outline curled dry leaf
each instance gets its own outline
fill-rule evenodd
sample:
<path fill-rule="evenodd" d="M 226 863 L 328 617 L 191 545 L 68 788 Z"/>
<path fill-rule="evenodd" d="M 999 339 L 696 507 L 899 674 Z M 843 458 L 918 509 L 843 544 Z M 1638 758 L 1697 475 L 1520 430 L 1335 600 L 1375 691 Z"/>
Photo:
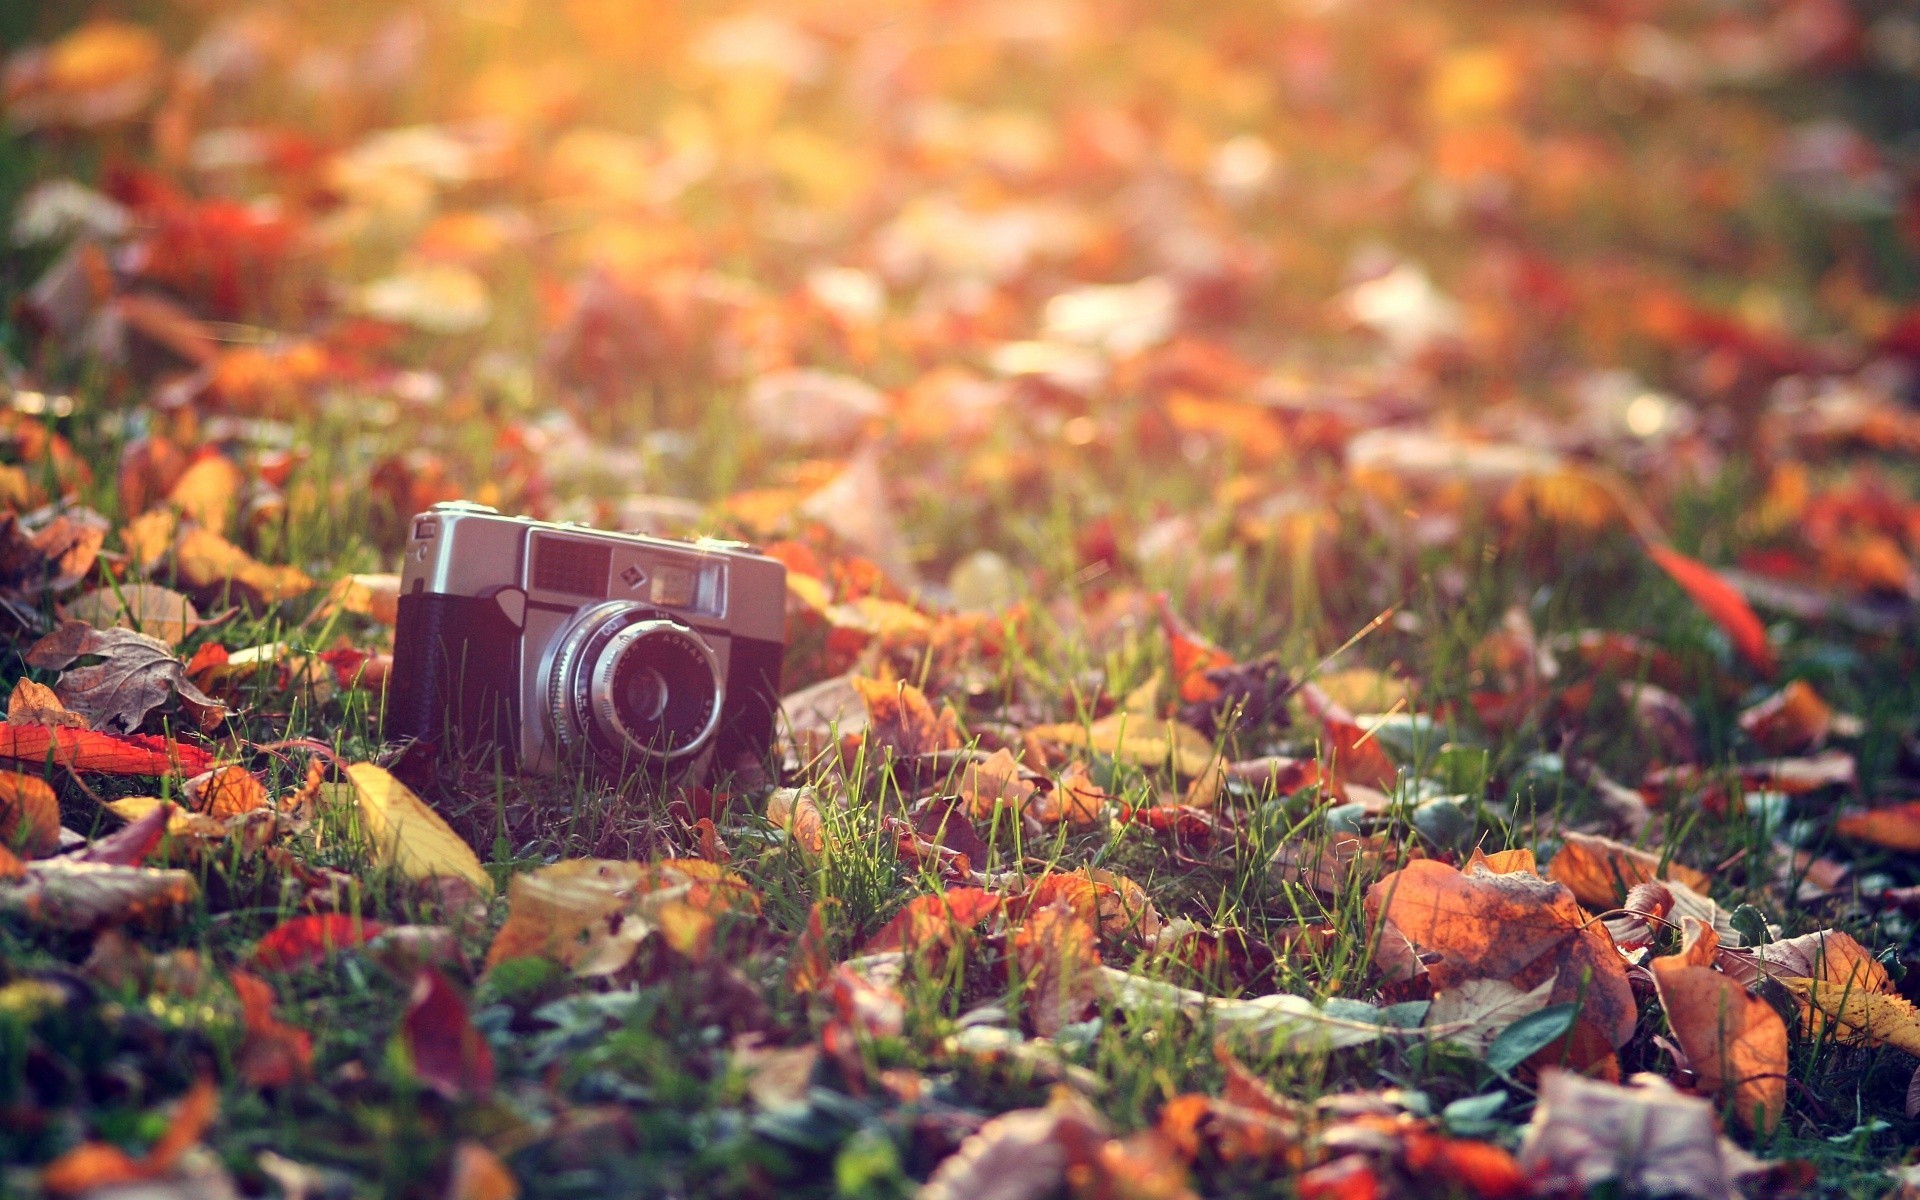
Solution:
<path fill-rule="evenodd" d="M 520 1193 L 518 1184 L 513 1175 L 494 1152 L 479 1142 L 465 1139 L 454 1149 L 446 1193 L 446 1200 L 516 1200 Z"/>
<path fill-rule="evenodd" d="M 469 845 L 411 790 L 385 770 L 370 763 L 358 763 L 347 768 L 360 816 L 376 862 L 395 868 L 410 880 L 449 876 L 465 880 L 486 895 L 493 892 L 493 881 Z"/>
<path fill-rule="evenodd" d="M 106 802 L 105 807 L 116 816 L 132 825 L 165 811 L 164 832 L 169 837 L 194 837 L 218 840 L 227 837 L 227 824 L 201 813 L 191 812 L 160 798 L 148 796 L 128 796 Z"/>
<path fill-rule="evenodd" d="M 9 771 L 0 771 L 0 843 L 23 852 L 30 857 L 42 857 L 58 850 L 61 826 L 58 799 L 50 786 L 40 777 Z"/>
<path fill-rule="evenodd" d="M 1546 1007 L 1557 983 L 1557 976 L 1543 981 L 1529 990 L 1523 990 L 1504 980 L 1490 979 L 1469 979 L 1435 994 L 1428 1016 L 1428 1025 L 1448 1031 L 1440 1039 L 1465 1047 L 1475 1053 L 1484 1054 L 1503 1031 L 1520 1019 Z"/>
<path fill-rule="evenodd" d="M 343 577 L 332 585 L 325 602 L 327 609 L 368 617 L 377 622 L 389 625 L 397 624 L 400 577 L 396 574 L 356 574 Z"/>
<path fill-rule="evenodd" d="M 1582 1003 L 1582 1017 L 1616 1049 L 1630 1038 L 1637 1022 L 1637 1009 L 1621 958 L 1603 928 L 1589 921 L 1566 886 L 1525 873 L 1496 875 L 1477 869 L 1467 874 L 1433 860 L 1417 860 L 1370 887 L 1365 906 L 1376 926 L 1383 921 L 1404 936 L 1417 950 L 1439 955 L 1427 968 L 1439 992 L 1470 979 L 1501 979 L 1527 991 L 1551 979 L 1550 1003 Z"/>
<path fill-rule="evenodd" d="M 645 938 L 658 931 L 673 949 L 692 958 L 704 957 L 716 918 L 729 911 L 758 912 L 758 897 L 739 877 L 711 863 L 692 859 L 673 859 L 650 863 L 584 859 L 566 861 L 513 877 L 509 884 L 509 918 L 496 935 L 485 960 L 489 969 L 510 958 L 539 955 L 581 975 L 605 975 L 625 967 Z"/>
<path fill-rule="evenodd" d="M 1615 908 L 1634 885 L 1657 879 L 1677 880 L 1704 896 L 1711 884 L 1706 874 L 1672 860 L 1662 861 L 1660 856 L 1600 836 L 1570 832 L 1565 834 L 1563 846 L 1548 865 L 1548 877 L 1565 885 L 1582 904 L 1594 910 Z"/>
<path fill-rule="evenodd" d="M 981 762 L 970 762 L 963 767 L 958 785 L 958 794 L 965 799 L 969 814 L 976 818 L 990 818 L 995 808 L 1004 805 L 1015 817 L 1023 812 L 1028 801 L 1038 789 L 1009 750 L 1003 747 Z"/>
<path fill-rule="evenodd" d="M 173 646 L 209 622 L 202 618 L 190 599 L 172 590 L 152 583 L 131 583 L 112 588 L 97 588 L 84 593 L 62 606 L 62 612 L 69 619 L 82 622 L 97 629 L 117 627 L 131 628 Z"/>
<path fill-rule="evenodd" d="M 1787 1032 L 1783 1021 L 1767 1001 L 1746 991 L 1738 981 L 1714 968 L 1719 941 L 1711 928 L 1688 916 L 1683 919 L 1683 946 L 1677 954 L 1653 959 L 1649 966 L 1670 1026 L 1698 1077 L 1700 1090 L 1710 1095 L 1731 1095 L 1736 1116 L 1750 1131 L 1765 1136 L 1777 1126 L 1785 1110 L 1788 1057 Z"/>
<path fill-rule="evenodd" d="M 55 690 L 62 702 L 96 729 L 113 728 L 129 731 L 138 727 L 150 711 L 176 694 L 202 708 L 224 713 L 224 706 L 202 692 L 186 675 L 185 665 L 174 658 L 169 644 L 126 628 L 115 627 L 99 630 L 78 621 L 67 622 L 29 649 L 26 656 L 30 666 L 61 671 L 78 657 L 99 656 L 103 662 L 64 671 Z"/>

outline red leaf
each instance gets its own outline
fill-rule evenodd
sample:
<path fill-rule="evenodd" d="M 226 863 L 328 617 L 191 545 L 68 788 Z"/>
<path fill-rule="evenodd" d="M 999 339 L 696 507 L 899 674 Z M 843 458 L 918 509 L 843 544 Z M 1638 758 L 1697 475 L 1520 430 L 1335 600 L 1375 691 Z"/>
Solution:
<path fill-rule="evenodd" d="M 385 927 L 379 922 L 365 920 L 350 914 L 299 915 L 278 925 L 260 940 L 253 957 L 256 965 L 268 971 L 293 971 L 318 965 L 338 951 L 358 946 L 378 935 Z"/>
<path fill-rule="evenodd" d="M 415 1074 L 425 1083 L 448 1099 L 481 1095 L 493 1089 L 494 1065 L 489 1045 L 472 1024 L 466 1002 L 439 971 L 424 967 L 416 977 L 410 1005 L 403 1019 L 402 1036 L 410 1053 Z"/>
<path fill-rule="evenodd" d="M 1236 665 L 1232 656 L 1211 643 L 1179 617 L 1163 593 L 1154 597 L 1171 651 L 1173 673 L 1179 689 L 1179 698 L 1186 703 L 1207 703 L 1220 698 L 1222 688 L 1207 677 L 1208 672 Z"/>
<path fill-rule="evenodd" d="M 1763 675 L 1771 676 L 1776 668 L 1776 658 L 1762 623 L 1742 595 L 1708 566 L 1667 546 L 1651 542 L 1646 545 L 1647 553 L 1694 601 L 1707 615 L 1727 633 L 1737 651 Z"/>
<path fill-rule="evenodd" d="M 941 894 L 916 897 L 868 942 L 861 953 L 870 954 L 906 949 L 913 950 L 952 943 L 1000 908 L 1001 897 L 978 888 L 963 887 L 950 889 Z"/>
<path fill-rule="evenodd" d="M 87 730 L 36 725 L 0 725 L 0 757 L 38 763 L 52 762 L 77 770 L 134 775 L 199 774 L 212 767 L 213 756 L 201 748 L 150 735 L 117 735 Z"/>

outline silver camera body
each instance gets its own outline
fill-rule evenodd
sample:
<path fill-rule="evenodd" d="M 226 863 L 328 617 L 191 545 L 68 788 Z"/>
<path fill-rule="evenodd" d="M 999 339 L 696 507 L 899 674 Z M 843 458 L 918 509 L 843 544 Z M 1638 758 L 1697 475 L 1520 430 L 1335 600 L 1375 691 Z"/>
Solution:
<path fill-rule="evenodd" d="M 786 567 L 740 543 L 705 540 L 684 542 L 502 515 L 488 506 L 453 501 L 414 516 L 406 545 L 384 730 L 389 738 L 421 738 L 439 746 L 495 750 L 511 769 L 550 774 L 570 762 L 594 762 L 619 774 L 654 766 L 674 773 L 734 768 L 747 759 L 765 760 L 773 737 L 784 643 Z"/>

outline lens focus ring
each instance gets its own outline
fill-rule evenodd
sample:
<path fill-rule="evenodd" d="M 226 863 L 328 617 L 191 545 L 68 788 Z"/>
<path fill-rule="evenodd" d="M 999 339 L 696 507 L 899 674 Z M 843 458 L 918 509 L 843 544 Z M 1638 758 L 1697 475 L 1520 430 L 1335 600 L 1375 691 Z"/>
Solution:
<path fill-rule="evenodd" d="M 696 753 L 707 744 L 718 724 L 724 697 L 724 684 L 716 656 L 703 638 L 686 626 L 647 609 L 622 601 L 586 609 L 559 641 L 549 674 L 548 699 L 555 732 L 564 746 L 588 745 L 601 757 L 616 764 L 640 758 L 674 760 Z"/>

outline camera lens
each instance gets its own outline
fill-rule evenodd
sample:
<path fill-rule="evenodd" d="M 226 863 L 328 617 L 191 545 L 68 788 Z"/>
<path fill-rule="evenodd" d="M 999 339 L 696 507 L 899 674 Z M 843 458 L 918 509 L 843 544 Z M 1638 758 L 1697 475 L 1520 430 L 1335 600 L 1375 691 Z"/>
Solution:
<path fill-rule="evenodd" d="M 628 743 L 656 753 L 671 755 L 701 739 L 718 709 L 718 688 L 710 653 L 702 639 L 681 627 L 663 623 L 637 626 L 615 638 L 605 659 L 604 686 L 595 680 L 596 717 L 604 705 L 612 727 Z"/>
<path fill-rule="evenodd" d="M 709 741 L 718 723 L 723 700 L 723 680 L 713 650 L 696 631 L 653 610 L 626 603 L 611 603 L 586 610 L 557 644 L 548 684 L 554 729 L 564 745 L 586 744 L 609 763 L 622 764 L 645 758 L 678 759 L 695 753 Z"/>

